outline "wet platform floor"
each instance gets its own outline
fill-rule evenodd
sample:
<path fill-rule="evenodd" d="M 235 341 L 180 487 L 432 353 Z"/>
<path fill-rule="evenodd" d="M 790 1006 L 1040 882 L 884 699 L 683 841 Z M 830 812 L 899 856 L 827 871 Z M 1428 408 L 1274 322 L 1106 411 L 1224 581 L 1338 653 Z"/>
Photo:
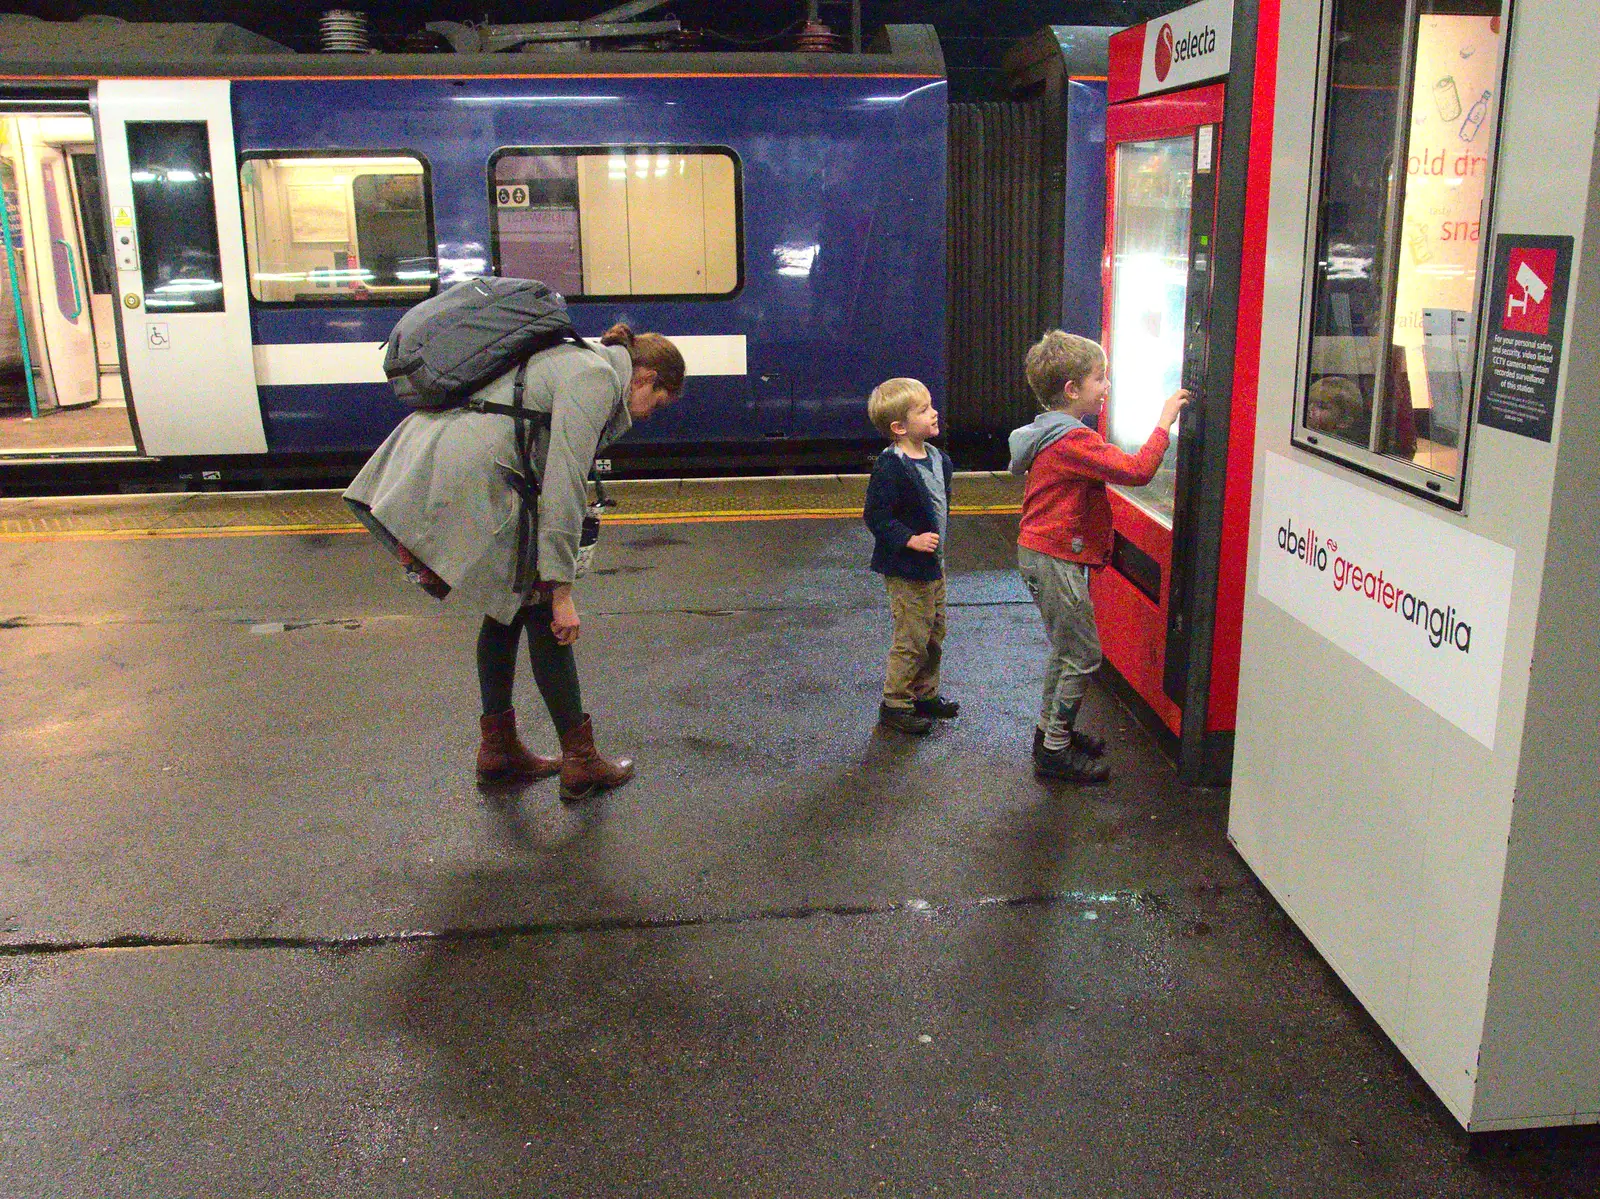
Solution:
<path fill-rule="evenodd" d="M 473 786 L 475 619 L 413 589 L 371 539 L 322 531 L 223 536 L 225 497 L 156 497 L 104 508 L 101 530 L 0 527 L 0 764 L 8 781 L 0 824 L 0 1195 L 564 1195 L 1583 1196 L 1600 1188 L 1593 1150 L 1565 1145 L 1470 1158 L 1452 1121 L 1251 877 L 1225 840 L 1226 792 L 1181 788 L 1155 746 L 1103 690 L 1091 695 L 1086 724 L 1115 737 L 1113 783 L 1088 790 L 1037 783 L 1026 760 L 1045 642 L 1011 564 L 1015 517 L 992 513 L 954 517 L 946 688 L 964 712 L 921 741 L 876 730 L 874 714 L 889 617 L 859 521 L 824 517 L 615 525 L 603 538 L 595 575 L 580 584 L 582 685 L 603 747 L 639 757 L 639 778 L 591 806 L 563 808 L 550 782 L 487 798 Z M 158 499 L 200 513 L 197 536 L 140 534 L 155 521 L 113 521 Z M 518 699 L 533 744 L 554 744 L 525 675 Z M 0 522 L 40 518 L 39 501 L 0 505 Z"/>

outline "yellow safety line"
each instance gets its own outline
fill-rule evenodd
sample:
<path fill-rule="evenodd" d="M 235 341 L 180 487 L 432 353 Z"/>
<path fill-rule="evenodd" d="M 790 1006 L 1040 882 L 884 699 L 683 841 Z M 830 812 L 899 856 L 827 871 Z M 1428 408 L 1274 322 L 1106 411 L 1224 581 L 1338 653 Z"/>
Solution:
<path fill-rule="evenodd" d="M 53 532 L 0 533 L 0 543 L 33 543 L 57 541 L 93 541 L 341 534 L 365 532 L 365 526 L 353 524 L 297 524 L 176 527 L 100 530 L 65 530 Z M 607 516 L 604 522 L 606 526 L 637 526 L 684 523 L 728 523 L 744 521 L 770 521 L 794 519 L 840 519 L 860 517 L 860 508 L 848 508 L 728 510 Z M 955 505 L 951 513 L 959 515 L 1020 513 L 1020 506 L 1015 504 L 996 505 Z"/>

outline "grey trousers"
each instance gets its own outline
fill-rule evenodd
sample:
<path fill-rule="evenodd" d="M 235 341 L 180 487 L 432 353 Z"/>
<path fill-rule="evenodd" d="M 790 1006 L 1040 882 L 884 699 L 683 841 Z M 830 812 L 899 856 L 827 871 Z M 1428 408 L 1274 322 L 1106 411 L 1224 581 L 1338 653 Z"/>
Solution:
<path fill-rule="evenodd" d="M 1102 651 L 1089 589 L 1090 568 L 1084 564 L 1062 560 L 1019 545 L 1018 550 L 1018 569 L 1042 616 L 1052 650 L 1046 670 L 1038 728 L 1059 738 L 1069 730 L 1079 704 L 1087 692 L 1089 679 L 1102 663 Z"/>

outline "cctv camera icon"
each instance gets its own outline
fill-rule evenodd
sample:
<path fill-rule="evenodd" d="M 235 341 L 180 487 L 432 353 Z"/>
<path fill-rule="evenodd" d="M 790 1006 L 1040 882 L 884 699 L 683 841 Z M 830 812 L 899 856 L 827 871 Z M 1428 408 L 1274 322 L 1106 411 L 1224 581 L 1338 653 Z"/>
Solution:
<path fill-rule="evenodd" d="M 1550 287 L 1525 260 L 1519 264 L 1514 281 L 1522 290 L 1520 297 L 1513 292 L 1507 295 L 1506 312 L 1508 316 L 1519 313 L 1526 313 L 1530 305 L 1542 305 Z"/>
<path fill-rule="evenodd" d="M 1524 290 L 1525 296 L 1533 303 L 1538 304 L 1542 303 L 1548 291 L 1548 286 L 1525 260 L 1519 266 L 1516 276 L 1516 281 Z"/>

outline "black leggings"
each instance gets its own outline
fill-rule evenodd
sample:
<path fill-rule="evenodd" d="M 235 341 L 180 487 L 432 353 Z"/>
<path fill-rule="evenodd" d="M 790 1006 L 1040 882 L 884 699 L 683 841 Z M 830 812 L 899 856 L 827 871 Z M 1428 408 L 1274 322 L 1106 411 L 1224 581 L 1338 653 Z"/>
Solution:
<path fill-rule="evenodd" d="M 559 644 L 551 630 L 552 606 L 548 603 L 522 608 L 509 626 L 485 615 L 477 640 L 477 665 L 483 711 L 488 716 L 512 709 L 517 649 L 524 627 L 528 635 L 529 655 L 536 683 L 558 733 L 564 735 L 583 722 L 583 709 L 573 647 Z"/>

